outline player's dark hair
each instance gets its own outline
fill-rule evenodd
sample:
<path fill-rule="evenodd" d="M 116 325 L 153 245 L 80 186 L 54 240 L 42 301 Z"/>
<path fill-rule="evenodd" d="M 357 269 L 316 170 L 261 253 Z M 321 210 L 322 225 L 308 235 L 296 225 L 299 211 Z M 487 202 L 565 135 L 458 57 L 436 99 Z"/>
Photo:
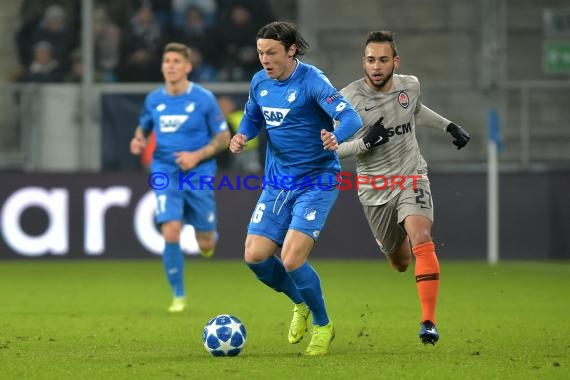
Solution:
<path fill-rule="evenodd" d="M 305 54 L 310 45 L 304 40 L 293 23 L 276 21 L 266 25 L 259 30 L 255 39 L 271 39 L 279 41 L 285 46 L 286 52 L 294 43 L 296 46 L 296 51 L 295 56 L 301 56 Z"/>
<path fill-rule="evenodd" d="M 389 43 L 393 53 L 394 58 L 397 54 L 397 49 L 395 41 L 395 34 L 391 31 L 383 30 L 385 31 L 373 31 L 369 33 L 366 40 L 365 47 L 370 43 Z"/>
<path fill-rule="evenodd" d="M 169 52 L 175 52 L 179 53 L 184 56 L 186 60 L 190 61 L 191 54 L 191 50 L 187 45 L 180 43 L 175 42 L 171 42 L 164 46 L 163 54 Z"/>

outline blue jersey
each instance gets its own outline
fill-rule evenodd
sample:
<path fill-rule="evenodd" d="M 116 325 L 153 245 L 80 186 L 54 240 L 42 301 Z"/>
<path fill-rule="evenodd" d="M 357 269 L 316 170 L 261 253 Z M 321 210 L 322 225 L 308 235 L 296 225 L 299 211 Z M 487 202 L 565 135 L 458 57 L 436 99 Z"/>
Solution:
<path fill-rule="evenodd" d="M 313 66 L 297 61 L 295 70 L 290 77 L 282 81 L 269 78 L 264 70 L 259 71 L 252 79 L 249 96 L 238 132 L 247 136 L 248 140 L 256 136 L 261 127 L 265 125 L 267 133 L 267 149 L 265 174 L 272 187 L 283 188 L 281 180 L 286 177 L 298 184 L 305 182 L 308 177 L 314 186 L 320 177 L 335 178 L 341 169 L 337 154 L 333 151 L 324 150 L 320 135 L 321 129 L 334 132 L 339 144 L 351 137 L 361 126 L 361 119 L 355 110 L 333 86 L 320 70 Z M 334 131 L 334 119 L 340 120 L 340 126 Z M 325 184 L 330 180 L 324 179 Z"/>
<path fill-rule="evenodd" d="M 195 83 L 190 82 L 188 89 L 185 93 L 178 95 L 169 95 L 164 86 L 157 89 L 147 95 L 140 118 L 140 127 L 147 133 L 154 131 L 156 138 L 156 149 L 154 153 L 154 160 L 174 167 L 176 158 L 174 153 L 184 151 L 195 151 L 207 145 L 215 135 L 228 129 L 226 121 L 212 92 Z M 216 169 L 216 160 L 212 158 L 202 162 L 196 167 L 192 171 L 200 175 L 215 175 Z"/>

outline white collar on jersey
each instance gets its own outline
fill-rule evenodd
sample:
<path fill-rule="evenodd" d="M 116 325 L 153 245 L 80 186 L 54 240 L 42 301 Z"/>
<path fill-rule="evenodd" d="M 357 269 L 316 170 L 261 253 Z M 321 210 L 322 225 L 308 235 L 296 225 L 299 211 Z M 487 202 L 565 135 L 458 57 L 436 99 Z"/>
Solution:
<path fill-rule="evenodd" d="M 294 70 L 289 78 L 292 78 L 294 76 L 300 65 L 300 61 L 296 58 L 295 59 L 295 66 Z"/>
<path fill-rule="evenodd" d="M 193 83 L 192 81 L 188 81 L 188 86 L 185 92 L 183 93 L 188 94 L 192 91 L 193 87 Z M 167 95 L 174 96 L 182 95 L 183 94 L 173 95 L 169 94 L 166 88 L 166 86 L 165 84 L 162 88 L 162 91 L 163 95 Z"/>

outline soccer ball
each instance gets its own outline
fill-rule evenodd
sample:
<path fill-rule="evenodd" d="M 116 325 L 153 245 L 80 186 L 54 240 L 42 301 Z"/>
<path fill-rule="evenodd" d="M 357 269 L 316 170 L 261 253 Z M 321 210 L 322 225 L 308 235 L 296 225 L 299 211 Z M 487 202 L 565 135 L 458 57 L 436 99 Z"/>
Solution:
<path fill-rule="evenodd" d="M 242 350 L 246 341 L 246 331 L 245 327 L 237 317 L 227 314 L 222 314 L 211 319 L 204 328 L 202 338 L 204 346 L 208 352 L 215 356 L 237 356 Z"/>

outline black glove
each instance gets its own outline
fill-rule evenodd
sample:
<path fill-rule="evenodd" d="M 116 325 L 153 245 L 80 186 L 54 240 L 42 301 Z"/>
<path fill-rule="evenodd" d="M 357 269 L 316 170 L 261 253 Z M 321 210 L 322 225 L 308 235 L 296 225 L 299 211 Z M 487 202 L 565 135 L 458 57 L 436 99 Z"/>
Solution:
<path fill-rule="evenodd" d="M 388 130 L 384 127 L 383 122 L 383 117 L 379 117 L 381 118 L 373 125 L 368 127 L 363 137 L 363 141 L 367 149 L 369 150 L 373 148 L 384 144 L 389 141 Z"/>
<path fill-rule="evenodd" d="M 452 143 L 459 149 L 463 148 L 468 142 L 470 139 L 470 135 L 461 127 L 452 122 L 446 127 L 446 132 L 450 133 L 453 137 L 454 139 Z"/>

